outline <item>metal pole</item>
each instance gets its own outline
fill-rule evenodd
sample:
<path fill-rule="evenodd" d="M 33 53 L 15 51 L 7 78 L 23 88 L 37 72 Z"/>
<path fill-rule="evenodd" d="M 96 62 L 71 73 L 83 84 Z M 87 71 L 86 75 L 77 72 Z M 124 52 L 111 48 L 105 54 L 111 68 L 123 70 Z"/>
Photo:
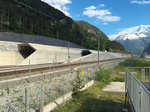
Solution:
<path fill-rule="evenodd" d="M 149 69 L 149 83 L 150 81 L 150 67 Z"/>
<path fill-rule="evenodd" d="M 63 75 L 63 86 L 64 84 L 63 91 L 63 104 L 65 101 L 65 88 L 64 90 L 65 86 L 65 80 Z"/>
<path fill-rule="evenodd" d="M 70 57 L 69 46 L 69 40 L 68 42 L 68 63 L 70 63 Z"/>
<path fill-rule="evenodd" d="M 28 88 L 26 88 L 25 91 L 25 102 L 26 108 L 26 112 L 29 112 L 29 105 L 28 92 Z"/>
<path fill-rule="evenodd" d="M 142 82 L 146 81 L 145 80 L 145 70 L 143 69 L 141 69 L 141 73 L 142 71 L 141 76 Z"/>
<path fill-rule="evenodd" d="M 98 39 L 98 65 L 99 63 L 99 49 L 100 51 L 99 44 L 99 36 Z"/>
<path fill-rule="evenodd" d="M 71 66 L 70 59 L 71 58 L 70 55 L 69 42 L 68 40 L 68 62 L 70 66 L 70 70 L 71 70 Z"/>
<path fill-rule="evenodd" d="M 40 93 L 41 97 L 40 95 L 41 101 L 41 109 L 40 107 L 41 111 L 39 112 L 43 112 L 44 100 L 44 93 L 43 88 L 43 84 L 41 82 L 40 89 Z"/>
<path fill-rule="evenodd" d="M 126 67 L 125 72 L 125 109 L 127 106 L 127 93 L 128 95 L 127 86 L 127 77 L 128 73 L 127 75 L 128 71 L 127 72 L 128 69 Z"/>
<path fill-rule="evenodd" d="M 29 60 L 29 83 L 31 83 L 31 79 L 30 78 L 31 73 L 30 62 L 30 58 Z"/>

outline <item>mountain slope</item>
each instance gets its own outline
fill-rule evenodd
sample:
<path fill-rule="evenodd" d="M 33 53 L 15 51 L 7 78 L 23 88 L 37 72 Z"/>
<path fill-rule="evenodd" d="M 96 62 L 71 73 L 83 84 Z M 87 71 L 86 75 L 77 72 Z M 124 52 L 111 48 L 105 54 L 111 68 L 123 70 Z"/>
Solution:
<path fill-rule="evenodd" d="M 51 37 L 64 40 L 67 40 L 79 45 L 90 48 L 90 46 L 86 44 L 86 46 L 85 46 L 83 44 L 84 42 L 85 44 L 87 40 L 90 41 L 93 39 L 89 37 L 88 38 L 86 34 L 87 34 L 80 26 L 69 17 L 65 16 L 62 12 L 52 7 L 46 3 L 41 1 L 42 0 L 18 0 L 20 2 L 16 2 L 17 0 L 0 0 L 0 26 L 0 31 L 9 32 L 21 33 L 25 34 L 38 35 L 48 36 Z"/>
<path fill-rule="evenodd" d="M 77 24 L 83 29 L 86 31 L 86 33 L 89 33 L 89 36 L 90 34 L 93 34 L 93 36 L 97 38 L 97 37 L 102 37 L 102 38 L 108 39 L 108 37 L 99 29 L 98 28 L 88 23 L 88 22 L 85 22 L 85 21 L 76 21 Z M 87 35 L 88 35 L 88 34 Z"/>
<path fill-rule="evenodd" d="M 18 0 L 21 2 L 16 2 L 16 0 L 1 0 L 0 3 L 0 14 L 1 24 L 0 31 L 4 31 L 20 33 L 26 34 L 41 35 L 48 36 L 64 40 L 68 40 L 70 41 L 74 40 L 73 42 L 77 44 L 81 45 L 82 39 L 83 41 L 84 35 L 80 31 L 80 27 L 70 18 L 66 16 L 60 11 L 54 8 L 43 2 L 40 1 L 42 0 Z M 27 6 L 23 5 L 26 4 Z"/>
<path fill-rule="evenodd" d="M 100 37 L 100 49 L 104 51 L 106 48 L 113 49 L 109 47 L 109 46 L 111 42 L 104 33 L 97 28 L 85 22 L 76 22 L 69 17 L 65 16 L 62 12 L 52 7 L 46 3 L 41 1 L 42 0 L 0 0 L 0 31 L 3 32 L 12 32 L 24 34 L 37 35 L 45 36 L 59 39 L 64 40 L 66 40 L 89 49 L 94 49 L 96 50 L 98 45 L 97 41 L 97 37 Z M 120 51 L 119 47 L 112 51 Z M 80 23 L 85 23 L 81 25 Z M 112 43 L 115 44 L 117 43 Z"/>
<path fill-rule="evenodd" d="M 142 54 L 146 54 L 150 55 L 150 44 L 149 42 L 148 47 L 145 48 Z"/>
<path fill-rule="evenodd" d="M 87 46 L 86 44 L 90 45 L 90 48 L 95 48 L 93 47 L 97 48 L 97 38 L 100 38 L 100 50 L 103 51 L 108 50 L 106 51 L 113 52 L 125 52 L 125 50 L 123 46 L 119 43 L 116 41 L 110 41 L 106 35 L 100 30 L 96 27 L 84 21 L 76 21 L 76 22 L 83 30 L 85 37 L 85 38 L 89 38 L 89 39 L 86 39 L 85 44 L 85 46 Z M 89 40 L 90 38 L 91 40 Z M 83 44 L 84 46 L 84 43 Z"/>
<path fill-rule="evenodd" d="M 122 31 L 115 35 L 112 36 L 116 38 L 116 41 L 120 42 L 125 48 L 127 51 L 140 54 L 148 45 L 150 42 L 150 25 L 139 25 L 141 26 L 131 27 L 133 28 L 128 28 Z"/>

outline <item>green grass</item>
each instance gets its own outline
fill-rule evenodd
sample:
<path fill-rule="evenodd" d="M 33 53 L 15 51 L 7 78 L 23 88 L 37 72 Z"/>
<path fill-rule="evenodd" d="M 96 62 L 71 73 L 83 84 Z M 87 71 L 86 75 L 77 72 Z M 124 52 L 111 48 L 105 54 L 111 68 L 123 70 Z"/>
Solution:
<path fill-rule="evenodd" d="M 107 84 L 113 79 L 111 75 L 113 74 L 113 71 L 112 71 L 105 69 L 101 69 L 100 67 L 99 72 L 96 73 L 96 78 L 97 80 L 95 84 L 86 90 L 81 92 L 78 98 L 73 98 L 70 100 L 65 104 L 59 107 L 52 112 L 121 112 L 124 106 L 124 96 L 120 95 L 112 94 L 108 93 L 104 93 L 102 90 L 103 87 Z"/>
<path fill-rule="evenodd" d="M 118 73 L 121 72 L 125 72 L 125 67 L 119 66 L 117 67 L 116 68 L 112 73 L 111 76 L 111 81 L 118 82 L 125 82 L 125 75 L 121 74 Z"/>
<path fill-rule="evenodd" d="M 119 64 L 119 66 L 126 67 L 150 67 L 150 61 L 141 60 L 134 58 L 130 58 L 125 61 Z"/>
<path fill-rule="evenodd" d="M 82 91 L 80 97 L 78 98 L 73 98 L 64 105 L 61 106 L 53 111 L 54 112 L 121 112 L 124 106 L 124 96 L 120 95 L 117 95 L 108 93 L 104 93 L 102 90 L 103 86 L 105 85 L 104 83 L 96 82 L 93 86 L 84 91 Z"/>
<path fill-rule="evenodd" d="M 125 82 L 125 78 L 121 77 L 116 77 L 111 81 L 116 82 Z"/>
<path fill-rule="evenodd" d="M 128 59 L 125 61 L 119 64 L 119 67 L 121 67 L 125 69 L 125 67 L 150 67 L 150 61 L 147 61 L 134 58 L 129 58 L 131 59 Z M 138 74 L 136 75 L 135 75 L 138 80 L 141 81 L 142 81 L 141 77 L 143 76 L 141 76 L 142 72 L 141 70 L 143 69 L 139 68 L 127 68 L 131 71 L 129 72 L 135 72 Z M 145 77 L 144 81 L 149 81 L 149 73 L 146 73 L 149 72 L 149 69 L 145 69 L 145 74 L 146 72 Z"/>
<path fill-rule="evenodd" d="M 137 67 L 150 66 L 150 62 L 145 61 L 131 58 L 132 59 L 128 59 L 124 62 L 120 63 L 120 64 L 116 69 L 112 71 L 105 69 L 100 68 L 98 72 L 96 74 L 96 83 L 92 86 L 86 90 L 81 92 L 80 95 L 81 96 L 77 98 L 73 98 L 70 100 L 65 104 L 57 108 L 52 112 L 121 112 L 124 107 L 124 101 L 125 97 L 121 95 L 118 95 L 109 93 L 105 93 L 101 90 L 104 86 L 112 81 L 116 81 L 123 82 L 125 81 L 125 75 L 122 75 L 118 73 L 121 72 L 125 72 L 125 67 Z"/>

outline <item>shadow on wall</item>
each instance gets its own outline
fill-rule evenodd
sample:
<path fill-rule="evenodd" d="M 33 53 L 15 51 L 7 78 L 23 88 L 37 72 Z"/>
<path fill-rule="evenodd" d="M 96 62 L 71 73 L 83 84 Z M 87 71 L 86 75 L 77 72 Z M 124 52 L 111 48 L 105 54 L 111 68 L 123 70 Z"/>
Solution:
<path fill-rule="evenodd" d="M 32 54 L 32 53 L 36 51 L 33 47 L 28 44 L 18 44 L 18 50 L 21 55 L 25 58 L 26 58 Z"/>

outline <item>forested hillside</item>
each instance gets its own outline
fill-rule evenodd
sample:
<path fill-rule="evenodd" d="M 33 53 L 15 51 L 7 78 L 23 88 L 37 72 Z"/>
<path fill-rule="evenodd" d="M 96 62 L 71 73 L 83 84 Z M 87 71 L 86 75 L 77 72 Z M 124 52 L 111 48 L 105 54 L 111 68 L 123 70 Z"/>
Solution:
<path fill-rule="evenodd" d="M 98 45 L 97 41 L 97 37 L 100 37 L 100 49 L 103 50 L 107 49 L 108 51 L 117 52 L 115 51 L 120 52 L 125 51 L 121 44 L 120 45 L 116 42 L 111 42 L 104 33 L 97 28 L 91 25 L 88 25 L 88 23 L 80 22 L 76 22 L 69 17 L 65 16 L 62 12 L 39 0 L 0 0 L 0 31 L 3 32 L 12 32 L 24 34 L 37 35 L 41 35 L 55 38 L 69 41 L 73 43 L 77 44 L 89 49 L 97 49 L 97 45 Z M 117 47 L 112 47 L 111 49 L 111 44 L 116 44 Z M 85 29 L 84 27 L 85 24 Z M 97 32 L 95 33 L 92 32 Z"/>
<path fill-rule="evenodd" d="M 87 40 L 86 38 L 85 46 L 87 46 L 89 48 L 97 48 L 97 43 L 98 45 L 97 40 L 97 38 L 100 38 L 100 50 L 104 51 L 106 50 L 110 52 L 123 52 L 121 51 L 125 52 L 125 49 L 124 48 L 119 42 L 115 41 L 110 41 L 106 35 L 100 30 L 96 27 L 86 22 L 82 21 L 76 21 L 76 23 L 83 29 L 84 35 L 86 35 Z"/>

